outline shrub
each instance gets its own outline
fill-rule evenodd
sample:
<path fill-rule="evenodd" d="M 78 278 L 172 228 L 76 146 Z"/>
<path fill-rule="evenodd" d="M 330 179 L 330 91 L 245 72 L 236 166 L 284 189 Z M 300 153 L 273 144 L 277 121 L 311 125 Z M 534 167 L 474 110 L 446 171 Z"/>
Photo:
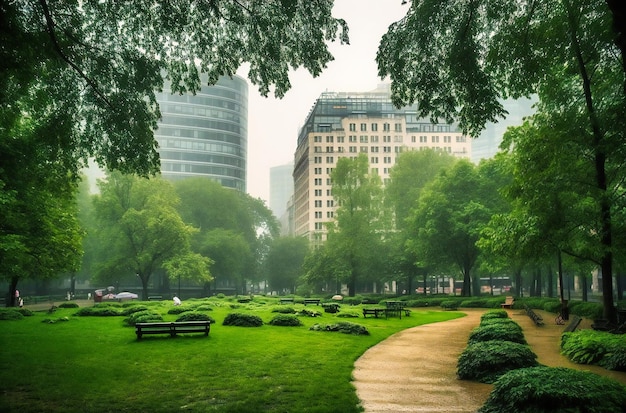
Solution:
<path fill-rule="evenodd" d="M 502 309 L 497 309 L 499 310 L 491 310 L 484 313 L 481 317 L 481 322 L 488 319 L 504 319 L 509 318 L 509 316 L 507 311 Z"/>
<path fill-rule="evenodd" d="M 179 317 L 175 320 L 176 322 L 195 321 L 209 321 L 213 324 L 215 323 L 215 319 L 214 319 L 210 316 L 209 315 L 193 311 L 195 312 L 186 312 L 184 313 Z"/>
<path fill-rule="evenodd" d="M 54 324 L 58 322 L 65 322 L 70 320 L 69 318 L 65 316 L 66 317 L 62 317 L 55 319 L 51 319 L 47 318 L 43 320 L 42 319 L 42 323 L 50 324 Z"/>
<path fill-rule="evenodd" d="M 597 319 L 602 318 L 603 312 L 603 307 L 600 303 L 577 301 L 569 301 L 568 305 L 571 314 L 590 319 Z"/>
<path fill-rule="evenodd" d="M 310 309 L 308 308 L 302 308 L 298 313 L 298 315 L 312 317 L 317 317 L 321 316 L 321 313 L 319 311 Z"/>
<path fill-rule="evenodd" d="M 342 301 L 343 304 L 350 305 L 357 305 L 361 304 L 362 300 L 362 298 L 358 297 L 344 297 L 344 298 Z"/>
<path fill-rule="evenodd" d="M 575 370 L 559 367 L 535 367 L 511 371 L 503 375 L 495 382 L 494 387 L 485 404 L 479 409 L 477 413 L 497 413 L 506 412 L 529 413 L 569 412 L 573 413 L 582 412 L 591 413 L 626 412 L 626 388 L 616 381 L 584 371 Z"/>
<path fill-rule="evenodd" d="M 59 304 L 58 308 L 79 308 L 79 306 L 77 303 L 71 302 L 66 302 Z"/>
<path fill-rule="evenodd" d="M 31 310 L 24 308 L 17 308 L 16 311 L 23 315 L 21 316 L 29 317 L 34 315 L 34 314 Z"/>
<path fill-rule="evenodd" d="M 186 306 L 175 306 L 171 308 L 170 308 L 167 313 L 173 315 L 175 315 L 194 310 L 192 307 Z"/>
<path fill-rule="evenodd" d="M 522 344 L 506 341 L 485 341 L 468 345 L 464 351 L 459 357 L 457 368 L 457 374 L 460 379 L 473 380 L 479 381 L 485 383 L 493 383 L 496 379 L 507 371 L 520 368 L 537 366 L 536 356 L 528 346 Z"/>
<path fill-rule="evenodd" d="M 80 316 L 119 316 L 123 313 L 117 308 L 110 306 L 103 306 L 97 305 L 99 306 L 82 308 L 74 314 Z"/>
<path fill-rule="evenodd" d="M 460 304 L 461 307 L 466 308 L 489 308 L 493 306 L 489 305 L 488 304 L 489 299 L 481 299 L 475 298 L 473 299 L 463 300 Z"/>
<path fill-rule="evenodd" d="M 277 314 L 269 323 L 270 325 L 279 326 L 301 326 L 302 322 L 295 315 L 287 314 Z"/>
<path fill-rule="evenodd" d="M 561 337 L 561 352 L 573 362 L 581 364 L 599 364 L 608 369 L 615 370 L 624 370 L 626 366 L 626 335 L 616 335 L 606 332 L 590 330 L 581 330 L 570 333 L 563 333 Z"/>
<path fill-rule="evenodd" d="M 458 309 L 459 305 L 459 302 L 455 300 L 445 300 L 440 303 L 440 305 L 443 309 L 450 310 L 454 310 Z"/>
<path fill-rule="evenodd" d="M 196 307 L 195 311 L 213 311 L 214 309 L 212 305 L 208 304 L 202 304 L 197 307 Z"/>
<path fill-rule="evenodd" d="M 557 300 L 548 300 L 543 303 L 543 310 L 556 314 L 560 312 L 562 308 L 562 304 Z"/>
<path fill-rule="evenodd" d="M 216 297 L 220 299 L 224 299 L 225 297 L 226 296 L 222 293 L 218 293 L 217 295 L 216 293 Z"/>
<path fill-rule="evenodd" d="M 230 326 L 253 327 L 259 327 L 263 325 L 262 319 L 258 316 L 240 313 L 229 313 L 225 318 L 223 322 L 223 326 Z"/>
<path fill-rule="evenodd" d="M 357 312 L 359 311 L 353 310 L 345 310 L 341 312 L 336 314 L 336 317 L 343 318 L 359 318 L 362 313 Z"/>
<path fill-rule="evenodd" d="M 285 314 L 295 314 L 296 312 L 294 308 L 290 306 L 276 306 L 272 308 L 271 312 Z"/>
<path fill-rule="evenodd" d="M 508 318 L 493 318 L 491 319 L 485 319 L 480 322 L 480 326 L 491 326 L 493 325 L 498 326 L 502 326 L 505 328 L 510 329 L 523 334 L 523 330 L 519 324 L 513 320 Z"/>
<path fill-rule="evenodd" d="M 508 324 L 495 324 L 481 325 L 473 330 L 470 334 L 468 341 L 469 344 L 494 340 L 514 342 L 521 344 L 527 344 L 520 326 L 515 323 L 515 326 Z"/>
<path fill-rule="evenodd" d="M 366 327 L 354 323 L 346 322 L 341 322 L 334 324 L 315 324 L 309 328 L 314 331 L 319 331 L 340 332 L 345 334 L 360 335 L 368 335 L 370 334 Z"/>
<path fill-rule="evenodd" d="M 134 306 L 126 308 L 122 311 L 122 315 L 127 316 L 134 313 L 148 310 L 148 309 L 149 308 L 144 305 L 134 305 Z"/>
<path fill-rule="evenodd" d="M 19 320 L 23 318 L 25 316 L 15 309 L 1 309 L 0 312 L 0 320 Z"/>
<path fill-rule="evenodd" d="M 137 323 L 156 322 L 163 321 L 163 317 L 160 314 L 150 310 L 145 310 L 130 314 L 125 320 L 124 318 L 124 323 L 129 326 L 133 326 Z"/>

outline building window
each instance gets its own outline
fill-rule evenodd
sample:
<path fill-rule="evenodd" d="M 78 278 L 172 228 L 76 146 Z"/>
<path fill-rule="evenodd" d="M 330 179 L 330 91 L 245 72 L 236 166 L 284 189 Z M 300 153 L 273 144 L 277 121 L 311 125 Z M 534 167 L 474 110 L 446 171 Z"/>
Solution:
<path fill-rule="evenodd" d="M 354 123 L 350 123 L 349 126 L 349 131 L 356 131 L 356 124 Z"/>
<path fill-rule="evenodd" d="M 368 151 L 368 147 L 366 146 L 361 146 L 360 148 L 360 152 L 363 153 L 367 153 Z"/>
<path fill-rule="evenodd" d="M 339 147 L 337 148 L 339 153 L 343 153 L 345 149 L 344 147 Z"/>
<path fill-rule="evenodd" d="M 411 141 L 412 143 L 416 143 L 416 138 L 415 136 L 411 136 Z"/>
<path fill-rule="evenodd" d="M 315 158 L 314 156 L 314 163 L 317 164 L 322 163 L 322 157 L 320 157 L 316 156 Z"/>
<path fill-rule="evenodd" d="M 378 162 L 378 157 L 371 157 L 370 159 L 370 163 L 373 164 L 377 164 Z"/>
<path fill-rule="evenodd" d="M 431 138 L 431 142 L 434 143 L 438 143 L 439 141 L 439 136 L 432 136 Z"/>
<path fill-rule="evenodd" d="M 391 147 L 389 146 L 384 146 L 383 148 L 383 152 L 386 153 L 391 153 Z"/>
<path fill-rule="evenodd" d="M 320 219 L 322 218 L 322 212 L 320 211 L 315 211 L 315 218 Z"/>
<path fill-rule="evenodd" d="M 330 175 L 333 171 L 333 168 L 326 168 L 326 174 Z"/>
<path fill-rule="evenodd" d="M 379 126 L 375 123 L 372 123 L 371 126 L 371 131 L 377 131 L 377 126 Z"/>
<path fill-rule="evenodd" d="M 327 200 L 327 207 L 333 207 L 334 205 L 334 200 Z"/>
<path fill-rule="evenodd" d="M 466 137 L 464 136 L 457 136 L 456 138 L 456 142 L 459 143 L 465 143 L 466 141 Z"/>
<path fill-rule="evenodd" d="M 332 146 L 327 146 L 326 149 L 326 153 L 333 153 L 334 151 L 334 147 Z"/>
<path fill-rule="evenodd" d="M 445 136 L 443 137 L 444 139 L 444 143 L 451 143 L 451 136 Z"/>
<path fill-rule="evenodd" d="M 402 151 L 402 147 L 400 146 L 395 146 L 394 149 L 395 153 L 401 153 Z"/>
<path fill-rule="evenodd" d="M 337 138 L 337 142 L 340 143 L 344 143 L 345 136 L 338 136 Z"/>
<path fill-rule="evenodd" d="M 396 132 L 402 132 L 402 124 L 400 123 L 396 123 L 394 126 L 395 133 Z"/>
<path fill-rule="evenodd" d="M 326 191 L 326 195 L 329 196 L 333 195 L 332 194 L 332 190 L 331 189 L 327 189 Z"/>
<path fill-rule="evenodd" d="M 391 164 L 391 157 L 384 157 L 384 163 L 387 164 Z"/>
<path fill-rule="evenodd" d="M 378 143 L 379 141 L 379 137 L 377 136 L 371 136 L 371 142 L 374 143 Z"/>
<path fill-rule="evenodd" d="M 314 168 L 314 173 L 317 174 L 321 174 L 322 172 L 322 168 Z"/>
<path fill-rule="evenodd" d="M 326 157 L 326 163 L 334 163 L 334 158 L 335 157 L 330 156 Z"/>
<path fill-rule="evenodd" d="M 320 208 L 322 207 L 322 201 L 320 200 L 315 200 L 315 207 Z"/>
<path fill-rule="evenodd" d="M 389 143 L 390 141 L 391 143 L 391 136 L 383 136 L 383 142 Z"/>
<path fill-rule="evenodd" d="M 368 136 L 366 135 L 361 135 L 360 138 L 360 143 L 367 143 L 368 141 Z"/>
<path fill-rule="evenodd" d="M 322 230 L 323 228 L 323 223 L 319 222 L 315 222 L 315 229 L 318 230 Z"/>
<path fill-rule="evenodd" d="M 372 175 L 373 174 L 374 174 L 378 175 L 379 171 L 379 168 L 371 168 Z"/>
<path fill-rule="evenodd" d="M 420 143 L 426 143 L 427 141 L 427 136 L 422 136 L 424 135 L 420 136 Z"/>
<path fill-rule="evenodd" d="M 330 186 L 332 185 L 331 178 L 327 178 L 326 183 L 329 187 Z"/>
<path fill-rule="evenodd" d="M 316 136 L 318 135 L 314 136 L 314 142 L 322 142 L 322 137 L 320 136 Z"/>
<path fill-rule="evenodd" d="M 402 143 L 403 141 L 403 136 L 401 135 L 395 135 L 394 138 L 394 142 L 398 143 Z"/>
<path fill-rule="evenodd" d="M 350 135 L 349 138 L 349 142 L 357 142 L 357 136 L 355 135 Z"/>
<path fill-rule="evenodd" d="M 322 190 L 320 189 L 315 189 L 315 196 L 322 196 Z"/>
<path fill-rule="evenodd" d="M 322 185 L 322 179 L 320 178 L 315 178 L 314 183 L 317 187 L 318 186 Z"/>
<path fill-rule="evenodd" d="M 332 211 L 327 211 L 327 218 L 333 218 L 334 216 L 334 212 Z"/>
<path fill-rule="evenodd" d="M 357 151 L 357 150 L 356 146 L 350 146 L 349 148 L 349 152 L 352 153 L 356 153 Z"/>
<path fill-rule="evenodd" d="M 360 126 L 360 130 L 363 131 L 367 131 L 367 124 L 365 123 L 361 123 Z"/>
<path fill-rule="evenodd" d="M 384 123 L 383 126 L 383 131 L 387 132 L 390 131 L 390 124 L 388 123 Z"/>

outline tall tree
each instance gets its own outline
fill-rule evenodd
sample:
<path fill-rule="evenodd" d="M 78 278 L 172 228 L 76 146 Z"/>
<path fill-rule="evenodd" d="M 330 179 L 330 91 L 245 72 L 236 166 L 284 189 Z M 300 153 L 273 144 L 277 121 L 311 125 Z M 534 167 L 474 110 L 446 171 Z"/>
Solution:
<path fill-rule="evenodd" d="M 399 106 L 417 101 L 422 115 L 430 115 L 436 119 L 458 119 L 463 129 L 475 137 L 486 123 L 505 114 L 498 98 L 539 95 L 546 112 L 561 125 L 567 125 L 566 118 L 580 127 L 571 134 L 561 134 L 562 145 L 567 145 L 570 138 L 588 138 L 588 146 L 578 154 L 593 166 L 594 185 L 593 198 L 597 205 L 597 233 L 600 267 L 602 271 L 604 315 L 609 320 L 616 321 L 612 290 L 613 269 L 613 227 L 612 212 L 616 198 L 610 182 L 613 161 L 623 160 L 626 108 L 624 57 L 616 46 L 613 23 L 619 22 L 611 13 L 620 9 L 611 3 L 588 0 L 535 1 L 493 0 L 442 3 L 434 0 L 413 2 L 405 18 L 391 26 L 381 41 L 377 57 L 380 76 L 391 75 L 393 100 Z M 617 30 L 623 37 L 623 25 Z"/>
<path fill-rule="evenodd" d="M 357 283 L 365 280 L 369 274 L 369 268 L 377 267 L 375 260 L 380 257 L 373 253 L 381 243 L 385 231 L 390 229 L 387 222 L 389 218 L 385 212 L 382 196 L 382 183 L 379 175 L 370 173 L 367 156 L 361 154 L 353 159 L 345 157 L 339 159 L 335 168 L 331 174 L 333 196 L 338 206 L 335 216 L 336 220 L 328 224 L 328 250 L 345 262 L 345 266 L 348 270 L 344 281 L 348 286 L 349 295 L 354 296 Z"/>
<path fill-rule="evenodd" d="M 199 266 L 210 264 L 195 255 L 190 255 L 189 245 L 191 236 L 196 230 L 183 222 L 175 208 L 179 200 L 171 184 L 161 179 L 145 179 L 130 175 L 124 175 L 114 172 L 99 183 L 100 193 L 94 198 L 96 212 L 100 222 L 101 231 L 99 235 L 102 245 L 106 246 L 108 260 L 102 262 L 97 275 L 101 279 L 105 279 L 131 273 L 137 274 L 142 284 L 142 296 L 145 301 L 148 297 L 149 280 L 156 270 L 166 267 L 166 263 L 170 262 L 170 269 L 176 270 L 176 275 L 183 273 L 182 265 Z M 208 271 L 203 273 L 206 278 L 211 277 Z"/>
<path fill-rule="evenodd" d="M 304 260 L 309 250 L 309 243 L 307 239 L 302 237 L 281 237 L 274 240 L 271 244 L 266 263 L 266 268 L 267 280 L 271 289 L 277 291 L 289 290 L 291 293 L 295 293 L 298 279 L 303 275 L 303 266 Z"/>

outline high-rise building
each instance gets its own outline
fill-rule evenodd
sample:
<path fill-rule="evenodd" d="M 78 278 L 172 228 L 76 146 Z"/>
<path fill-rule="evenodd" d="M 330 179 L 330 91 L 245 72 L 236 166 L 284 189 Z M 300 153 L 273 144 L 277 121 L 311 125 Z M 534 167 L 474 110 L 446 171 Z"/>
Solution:
<path fill-rule="evenodd" d="M 293 163 L 277 166 L 270 168 L 270 183 L 269 206 L 276 218 L 281 219 L 286 211 L 289 200 L 293 194 Z"/>
<path fill-rule="evenodd" d="M 443 124 L 432 124 L 429 119 L 419 118 L 415 106 L 398 109 L 391 103 L 389 85 L 383 85 L 374 91 L 363 93 L 324 93 L 317 99 L 300 130 L 294 163 L 294 192 L 293 205 L 294 233 L 298 236 L 306 236 L 313 241 L 324 240 L 324 223 L 334 219 L 335 204 L 331 192 L 330 174 L 339 159 L 343 157 L 355 157 L 362 153 L 367 154 L 371 171 L 377 173 L 384 183 L 388 183 L 390 170 L 396 162 L 396 158 L 404 151 L 428 148 L 449 153 L 455 156 L 471 158 L 471 142 L 455 125 Z"/>
<path fill-rule="evenodd" d="M 203 87 L 195 94 L 172 94 L 167 83 L 162 93 L 156 93 L 162 116 L 155 137 L 159 144 L 159 152 L 161 160 L 161 173 L 167 179 L 175 180 L 190 177 L 207 177 L 218 182 L 223 186 L 246 192 L 248 99 L 248 85 L 244 79 L 236 75 L 232 77 L 221 77 L 215 85 L 207 86 L 207 77 L 201 77 Z"/>

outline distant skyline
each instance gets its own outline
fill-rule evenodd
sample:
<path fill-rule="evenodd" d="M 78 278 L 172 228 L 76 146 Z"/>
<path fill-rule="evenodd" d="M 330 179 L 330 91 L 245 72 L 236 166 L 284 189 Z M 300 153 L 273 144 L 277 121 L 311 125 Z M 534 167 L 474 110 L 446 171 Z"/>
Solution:
<path fill-rule="evenodd" d="M 329 49 L 335 58 L 318 78 L 314 78 L 303 68 L 289 74 L 292 86 L 283 99 L 277 99 L 272 96 L 265 98 L 260 95 L 256 86 L 249 83 L 248 157 L 247 172 L 247 191 L 252 197 L 264 199 L 269 207 L 269 184 L 270 168 L 292 162 L 297 143 L 298 132 L 315 101 L 321 93 L 326 91 L 347 92 L 361 92 L 375 89 L 382 81 L 378 76 L 378 70 L 375 60 L 380 40 L 390 25 L 404 17 L 408 10 L 409 4 L 403 5 L 400 0 L 336 0 L 332 16 L 345 19 L 349 27 L 350 45 L 342 45 L 338 42 L 331 43 Z M 243 67 L 236 73 L 247 79 L 247 67 Z"/>

